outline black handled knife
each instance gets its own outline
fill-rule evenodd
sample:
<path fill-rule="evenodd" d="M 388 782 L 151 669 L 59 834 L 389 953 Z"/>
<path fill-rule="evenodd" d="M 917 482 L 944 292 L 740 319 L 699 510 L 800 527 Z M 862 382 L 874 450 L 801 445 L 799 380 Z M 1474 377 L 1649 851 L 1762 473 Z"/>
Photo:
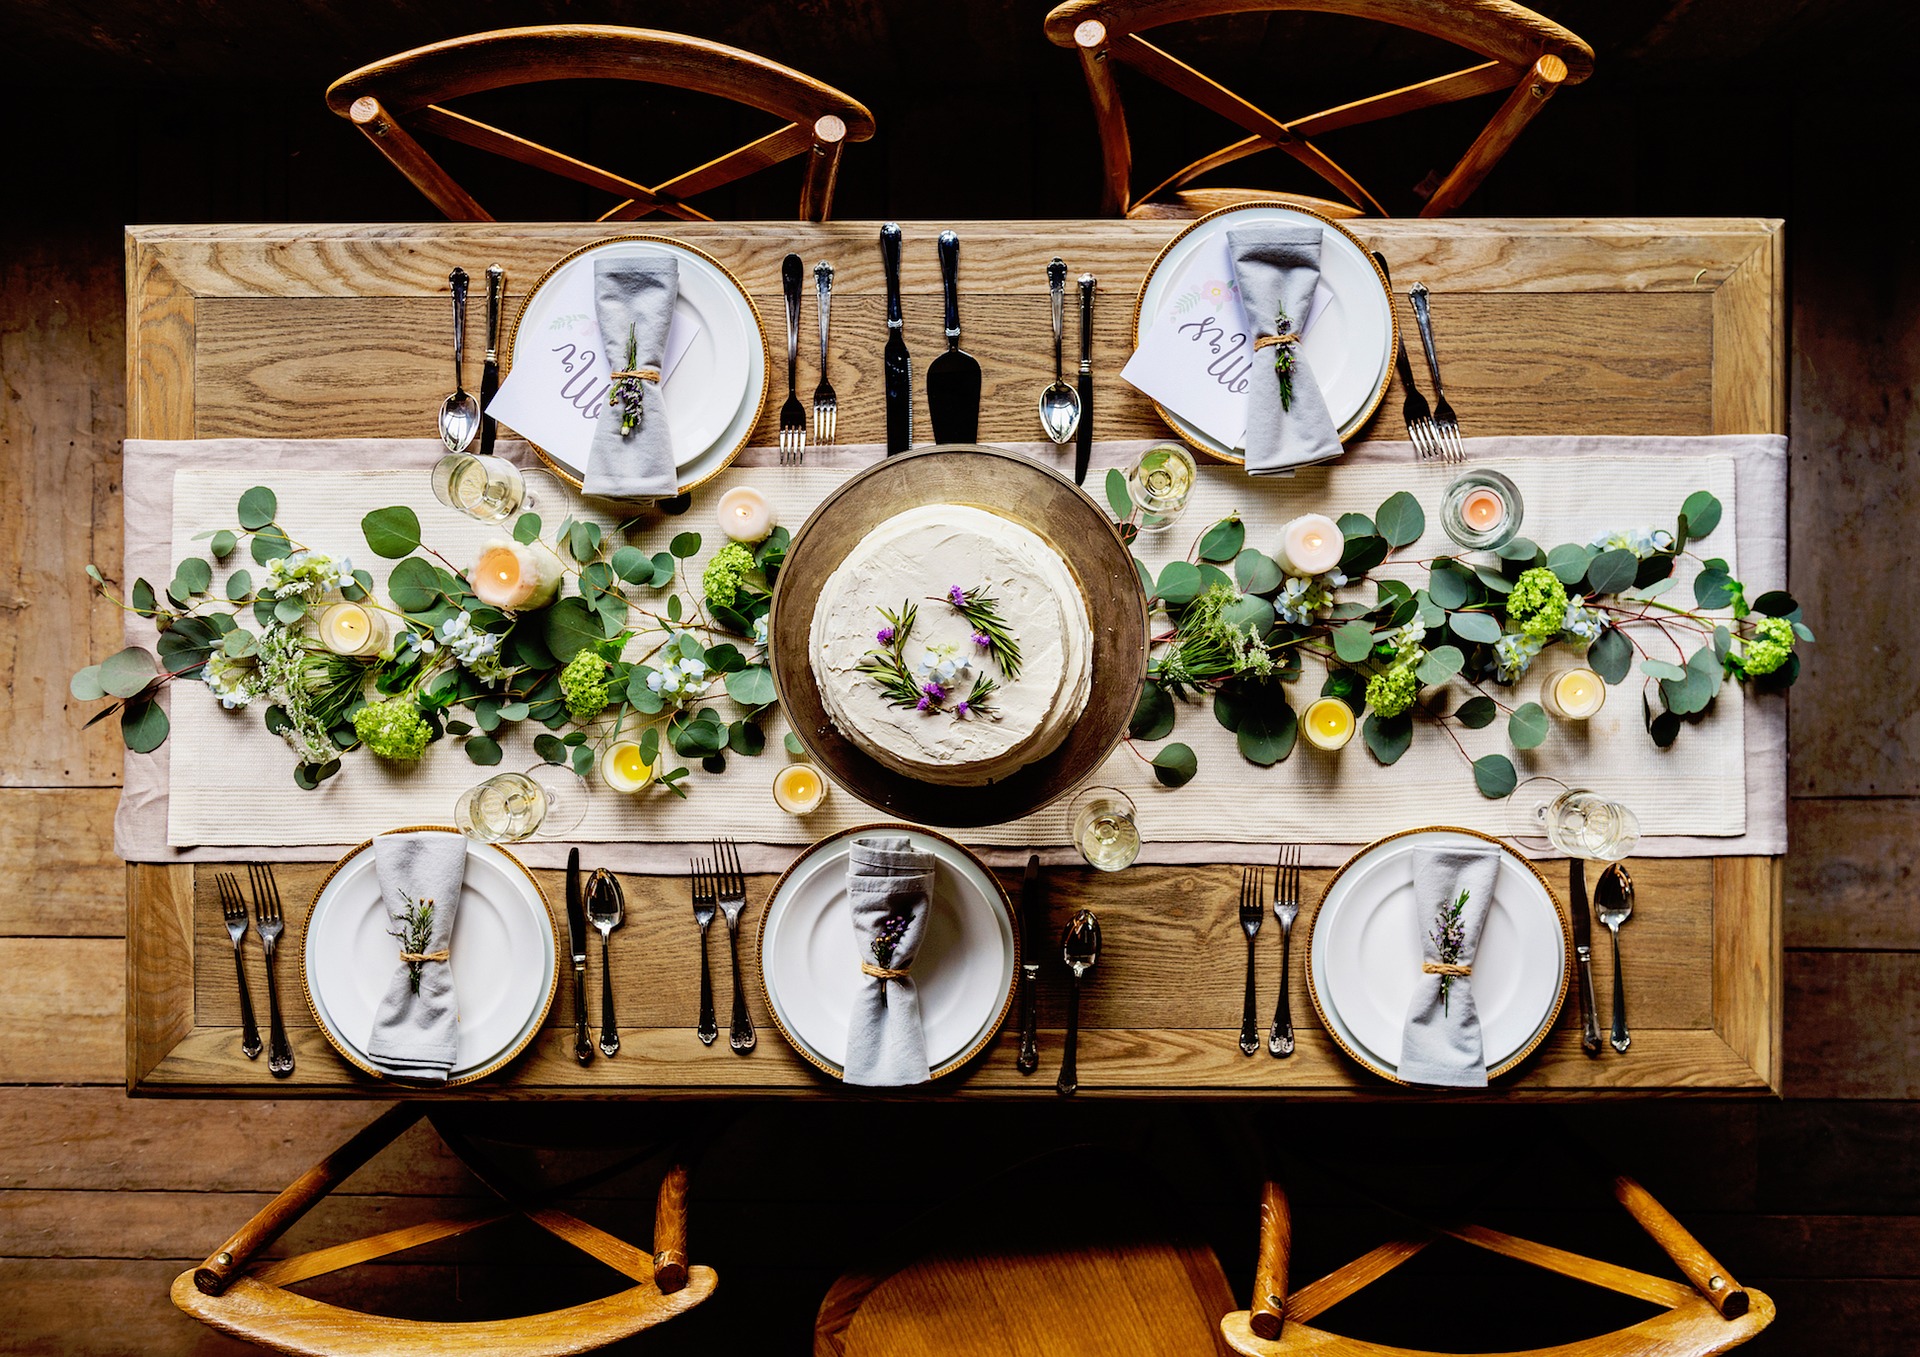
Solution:
<path fill-rule="evenodd" d="M 1097 282 L 1095 275 L 1086 272 L 1078 278 L 1081 302 L 1081 354 L 1078 377 L 1078 392 L 1081 406 L 1076 448 L 1075 467 L 1076 484 L 1084 485 L 1090 461 L 1094 423 L 1093 384 L 1091 365 L 1092 341 L 1092 313 L 1093 297 Z"/>
<path fill-rule="evenodd" d="M 495 264 L 488 267 L 487 336 L 480 399 L 482 418 L 479 453 L 483 456 L 492 454 L 497 431 L 497 421 L 485 412 L 498 390 L 499 380 L 498 350 L 504 282 L 504 271 L 501 265 Z"/>
<path fill-rule="evenodd" d="M 1039 855 L 1032 854 L 1025 870 L 1019 911 L 1024 937 L 1021 973 L 1021 1016 L 1017 1067 L 1022 1074 L 1031 1074 L 1037 1067 L 1037 983 L 1040 958 L 1048 944 L 1044 893 L 1041 882 Z"/>
<path fill-rule="evenodd" d="M 1569 871 L 1570 909 L 1579 983 L 1578 987 L 1582 1027 L 1582 1050 L 1591 1058 L 1601 1053 L 1601 1034 L 1591 972 L 1591 925 L 1584 871 L 1584 861 L 1578 857 L 1570 859 Z"/>
<path fill-rule="evenodd" d="M 959 347 L 961 333 L 957 289 L 959 239 L 955 231 L 945 230 L 938 236 L 938 255 L 941 266 L 944 301 L 946 350 L 935 357 L 928 368 L 928 407 L 934 442 L 942 444 L 967 444 L 977 442 L 982 373 L 979 361 Z"/>
<path fill-rule="evenodd" d="M 901 230 L 897 224 L 888 222 L 880 230 L 880 244 L 887 290 L 887 320 L 888 334 L 883 357 L 887 454 L 891 455 L 909 450 L 912 445 L 912 386 L 910 356 L 904 340 L 899 281 L 901 250 Z"/>
<path fill-rule="evenodd" d="M 585 999 L 586 936 L 587 926 L 583 901 L 579 850 L 575 848 L 569 851 L 566 884 L 566 908 L 570 949 L 574 973 L 576 1028 L 575 1058 L 583 1065 L 591 1063 L 595 1051 L 588 1037 L 587 1010 Z"/>

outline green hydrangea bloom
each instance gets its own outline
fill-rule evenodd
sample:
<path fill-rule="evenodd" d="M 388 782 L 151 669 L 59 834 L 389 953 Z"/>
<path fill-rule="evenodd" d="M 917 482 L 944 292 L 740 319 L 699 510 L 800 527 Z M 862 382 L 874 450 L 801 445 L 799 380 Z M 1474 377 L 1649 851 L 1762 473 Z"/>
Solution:
<path fill-rule="evenodd" d="M 1506 603 L 1507 616 L 1525 635 L 1543 641 L 1558 635 L 1563 628 L 1568 604 L 1566 588 L 1550 569 L 1537 567 L 1523 572 L 1515 583 Z"/>
<path fill-rule="evenodd" d="M 1412 706 L 1418 691 L 1418 682 L 1413 667 L 1396 665 L 1371 677 L 1368 682 L 1365 695 L 1366 705 L 1382 718 L 1390 718 L 1403 713 Z"/>
<path fill-rule="evenodd" d="M 1746 672 L 1754 677 L 1774 673 L 1783 666 L 1794 647 L 1796 638 L 1790 622 L 1784 618 L 1763 617 L 1756 623 L 1754 635 L 1745 642 L 1743 659 Z"/>
<path fill-rule="evenodd" d="M 576 722 L 585 722 L 600 714 L 610 701 L 607 684 L 608 666 L 604 658 L 591 647 L 578 652 L 560 673 L 560 685 L 569 715 Z"/>
<path fill-rule="evenodd" d="M 737 542 L 730 542 L 712 557 L 703 572 L 702 583 L 703 592 L 709 604 L 716 607 L 732 607 L 737 599 L 740 586 L 744 578 L 754 567 L 752 553 L 745 545 Z"/>
<path fill-rule="evenodd" d="M 357 736 L 368 750 L 379 757 L 396 761 L 410 762 L 420 759 L 431 736 L 431 729 L 411 698 L 395 698 L 362 706 L 353 716 L 353 725 Z"/>

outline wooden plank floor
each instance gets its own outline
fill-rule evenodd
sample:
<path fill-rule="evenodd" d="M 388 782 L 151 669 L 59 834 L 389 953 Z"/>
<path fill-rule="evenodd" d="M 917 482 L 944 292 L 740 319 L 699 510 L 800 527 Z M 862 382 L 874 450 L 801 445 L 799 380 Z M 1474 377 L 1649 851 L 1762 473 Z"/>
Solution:
<path fill-rule="evenodd" d="M 1793 304 L 1793 588 L 1822 637 L 1793 703 L 1785 1102 L 1754 1106 L 1636 1104 L 1583 1111 L 1581 1130 L 1616 1148 L 1742 1279 L 1774 1294 L 1782 1319 L 1746 1352 L 1904 1357 L 1920 1348 L 1920 913 L 1912 905 L 1920 812 L 1920 652 L 1905 641 L 1916 569 L 1920 266 L 1900 229 L 1863 243 L 1844 184 L 1894 181 L 1902 167 L 1858 128 L 1900 126 L 1899 92 L 1866 102 L 1840 58 L 1858 39 L 1838 5 L 1681 6 L 1578 3 L 1545 8 L 1600 47 L 1600 77 L 1556 100 L 1473 207 L 1493 214 L 1769 214 L 1787 217 Z M 164 1294 L 171 1278 L 373 1110 L 325 1102 L 237 1104 L 125 1099 L 121 951 L 123 879 L 109 840 L 119 750 L 111 727 L 84 732 L 64 693 L 67 672 L 115 646 L 116 618 L 75 586 L 85 562 L 117 567 L 117 444 L 125 424 L 119 226 L 130 220 L 407 218 L 425 210 L 370 151 L 318 109 L 318 89 L 352 63 L 456 31 L 404 4 L 394 27 L 256 55 L 304 61 L 292 89 L 216 141 L 181 83 L 149 96 L 109 92 L 129 73 L 215 76 L 315 13 L 295 6 L 271 33 L 209 45 L 151 2 L 128 6 L 125 43 L 52 28 L 35 44 L 0 44 L 0 72 L 52 84 L 62 52 L 96 86 L 52 133 L 15 148 L 13 211 L 0 224 L 0 888 L 0 1353 L 209 1355 L 243 1350 L 175 1313 Z M 980 1171 L 1008 1150 L 1100 1135 L 1128 1136 L 1184 1171 L 1187 1192 L 1240 1289 L 1251 1268 L 1252 1206 L 1212 1153 L 1219 1130 L 1202 1109 L 801 1108 L 753 1106 L 709 1150 L 695 1188 L 694 1253 L 722 1275 L 714 1302 L 660 1332 L 650 1350 L 804 1352 L 813 1308 L 833 1276 L 876 1231 L 878 1185 Z M 1068 58 L 1028 48 L 1040 9 L 1008 2 L 970 7 L 965 28 L 931 30 L 956 59 L 993 53 L 1003 74 L 929 89 L 877 72 L 934 24 L 887 0 L 862 0 L 837 46 L 790 22 L 759 28 L 759 6 L 716 30 L 693 5 L 664 6 L 646 20 L 712 34 L 836 79 L 875 106 L 883 141 L 850 150 L 841 205 L 848 215 L 1070 215 L 1092 210 L 1093 175 L 1080 163 L 1056 184 L 1040 173 L 1033 148 L 1050 138 L 1090 149 L 1082 94 Z M 418 1127 L 285 1246 L 344 1230 L 400 1226 L 478 1193 L 463 1171 Z M 1259 1132 L 1292 1143 L 1357 1144 L 1413 1129 L 1438 1146 L 1554 1133 L 1532 1109 L 1442 1108 L 1386 1127 L 1371 1109 L 1274 1108 L 1257 1114 Z M 405 1299 L 429 1312 L 485 1293 L 499 1275 L 454 1244 L 366 1277 L 349 1300 Z M 925 139 L 952 117 L 970 117 L 1004 167 L 924 155 Z M 613 1182 L 585 1212 L 602 1224 L 644 1233 L 644 1185 Z M 1352 1231 L 1329 1212 L 1303 1220 L 1301 1248 L 1333 1264 Z M 547 1297 L 593 1282 L 555 1257 L 540 1273 Z M 473 22 L 541 21 L 553 7 L 528 0 Z M 1214 131 L 1171 118 L 1166 137 L 1189 149 Z M 1676 88 L 1726 66 L 1751 83 Z M 768 217 L 785 209 L 746 197 L 721 209 Z"/>

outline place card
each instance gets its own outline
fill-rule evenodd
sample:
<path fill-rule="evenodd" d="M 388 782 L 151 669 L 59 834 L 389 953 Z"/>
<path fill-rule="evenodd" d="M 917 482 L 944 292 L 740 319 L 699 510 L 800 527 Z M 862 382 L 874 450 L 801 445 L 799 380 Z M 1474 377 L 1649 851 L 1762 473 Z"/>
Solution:
<path fill-rule="evenodd" d="M 1167 295 L 1167 300 L 1142 334 L 1139 346 L 1121 372 L 1122 379 L 1227 448 L 1241 449 L 1246 428 L 1248 379 L 1263 360 L 1254 355 L 1251 330 L 1242 309 L 1225 230 L 1217 230 L 1195 250 Z M 1323 279 L 1317 288 L 1301 334 L 1307 334 L 1332 294 Z"/>

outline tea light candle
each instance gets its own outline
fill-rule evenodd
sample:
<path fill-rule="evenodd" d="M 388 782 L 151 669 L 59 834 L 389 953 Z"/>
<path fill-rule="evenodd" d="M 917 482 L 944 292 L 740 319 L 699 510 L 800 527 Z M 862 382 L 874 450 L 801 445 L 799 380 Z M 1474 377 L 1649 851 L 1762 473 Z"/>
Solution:
<path fill-rule="evenodd" d="M 638 744 L 628 740 L 621 740 L 609 745 L 603 754 L 600 763 L 600 773 L 607 786 L 617 792 L 634 794 L 652 783 L 655 770 L 646 760 Z"/>
<path fill-rule="evenodd" d="M 805 815 L 818 808 L 826 795 L 826 785 L 819 771 L 808 763 L 794 763 L 782 768 L 773 781 L 773 796 L 781 809 L 792 815 Z"/>
<path fill-rule="evenodd" d="M 774 510 L 763 494 L 752 486 L 737 486 L 720 495 L 716 516 L 721 527 L 732 540 L 747 543 L 757 543 L 766 539 L 776 525 Z"/>
<path fill-rule="evenodd" d="M 318 631 L 322 644 L 331 652 L 346 656 L 370 655 L 379 652 L 387 643 L 388 629 L 383 615 L 353 602 L 342 602 L 325 609 L 318 618 Z"/>
<path fill-rule="evenodd" d="M 1335 521 L 1321 514 L 1305 514 L 1287 523 L 1283 529 L 1277 561 L 1286 574 L 1304 578 L 1326 573 L 1337 568 L 1344 551 L 1344 536 Z"/>
<path fill-rule="evenodd" d="M 563 571 L 558 557 L 541 543 L 524 544 L 505 537 L 491 539 L 482 545 L 475 565 L 468 575 L 475 595 L 484 603 L 502 609 L 534 609 L 543 606 L 557 594 Z"/>
<path fill-rule="evenodd" d="M 1503 522 L 1507 514 L 1506 505 L 1499 495 L 1487 488 L 1479 488 L 1469 493 L 1463 501 L 1461 508 L 1462 517 L 1469 526 L 1478 532 L 1492 532 Z"/>
<path fill-rule="evenodd" d="M 1309 743 L 1319 749 L 1331 752 L 1340 750 L 1352 739 L 1356 726 L 1353 710 L 1343 701 L 1333 697 L 1322 697 L 1311 704 L 1304 714 L 1302 729 Z"/>
<path fill-rule="evenodd" d="M 1507 477 L 1492 469 L 1478 468 L 1462 475 L 1447 487 L 1442 499 L 1441 524 L 1448 537 L 1457 544 L 1471 550 L 1495 550 L 1514 538 L 1520 527 L 1524 509 L 1518 487 Z"/>
<path fill-rule="evenodd" d="M 1548 680 L 1545 693 L 1549 705 L 1556 714 L 1571 720 L 1586 720 L 1599 712 L 1605 700 L 1606 692 L 1604 683 L 1596 672 L 1589 668 L 1581 666 L 1564 670 Z"/>

